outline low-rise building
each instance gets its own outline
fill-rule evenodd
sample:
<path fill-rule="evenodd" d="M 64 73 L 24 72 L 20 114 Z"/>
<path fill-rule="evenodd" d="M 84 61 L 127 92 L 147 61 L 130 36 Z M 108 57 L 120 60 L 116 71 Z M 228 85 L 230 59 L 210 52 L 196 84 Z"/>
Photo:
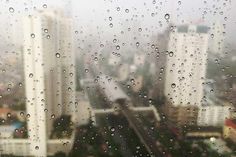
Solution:
<path fill-rule="evenodd" d="M 230 139 L 232 141 L 236 143 L 236 119 L 227 119 L 225 122 L 223 130 L 223 134 L 224 138 Z"/>
<path fill-rule="evenodd" d="M 226 119 L 230 117 L 230 112 L 232 108 L 231 106 L 227 105 L 210 105 L 204 106 L 204 105 L 199 108 L 198 119 L 198 125 L 201 126 L 223 126 L 224 124 L 225 119 Z"/>
<path fill-rule="evenodd" d="M 199 107 L 199 110 L 197 124 L 200 126 L 208 126 L 223 127 L 224 125 L 225 119 L 231 118 L 233 116 L 232 114 L 234 110 L 234 107 L 229 102 L 225 101 L 222 100 L 217 97 L 213 89 L 214 89 L 214 80 L 207 80 L 204 85 L 204 97 L 202 101 L 202 103 Z"/>
<path fill-rule="evenodd" d="M 182 105 L 176 106 L 175 106 L 170 103 L 166 103 L 164 108 L 164 112 L 168 119 L 171 124 L 176 124 L 178 126 L 182 126 L 186 125 L 190 126 L 191 125 L 195 125 L 197 124 L 198 108 L 196 105 L 180 106 Z"/>

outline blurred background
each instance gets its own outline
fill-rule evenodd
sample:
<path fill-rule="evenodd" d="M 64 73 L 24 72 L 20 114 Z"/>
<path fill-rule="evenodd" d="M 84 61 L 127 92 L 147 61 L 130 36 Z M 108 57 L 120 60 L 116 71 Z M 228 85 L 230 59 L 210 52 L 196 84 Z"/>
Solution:
<path fill-rule="evenodd" d="M 194 1 L 184 0 L 95 0 L 66 0 L 44 0 L 40 1 L 32 0 L 0 0 L 0 7 L 0 67 L 0 156 L 74 157 L 232 157 L 236 155 L 236 38 L 234 34 L 236 30 L 236 1 L 226 0 L 198 0 Z"/>

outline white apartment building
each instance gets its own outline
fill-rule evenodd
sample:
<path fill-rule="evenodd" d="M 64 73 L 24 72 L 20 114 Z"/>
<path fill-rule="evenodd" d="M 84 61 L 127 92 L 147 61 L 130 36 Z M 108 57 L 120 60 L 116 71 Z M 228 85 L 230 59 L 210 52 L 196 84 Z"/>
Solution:
<path fill-rule="evenodd" d="M 47 156 L 47 141 L 53 129 L 53 120 L 63 114 L 70 115 L 74 118 L 75 106 L 75 65 L 73 59 L 74 59 L 72 47 L 71 20 L 63 15 L 63 13 L 58 10 L 51 11 L 40 11 L 35 15 L 29 16 L 24 18 L 24 32 L 24 62 L 26 99 L 27 113 L 29 116 L 27 124 L 28 124 L 28 130 L 31 156 Z"/>
<path fill-rule="evenodd" d="M 208 43 L 208 28 L 205 26 L 183 25 L 177 27 L 174 31 L 170 33 L 170 36 L 168 48 L 166 71 L 165 82 L 165 95 L 171 103 L 175 106 L 197 105 L 201 105 L 201 101 L 203 96 L 203 87 L 202 83 L 204 82 L 206 70 L 207 53 Z"/>
<path fill-rule="evenodd" d="M 223 26 L 223 23 L 222 25 L 219 21 L 214 23 L 213 24 L 211 27 L 211 32 L 209 44 L 209 49 L 211 53 L 221 55 L 219 56 L 224 56 L 223 52 L 224 48 L 224 44 L 225 38 L 224 36 L 225 30 Z"/>
<path fill-rule="evenodd" d="M 224 124 L 226 119 L 232 117 L 234 112 L 234 107 L 229 102 L 223 101 L 222 101 L 216 97 L 214 92 L 212 90 L 214 87 L 214 80 L 209 80 L 205 82 L 204 87 L 204 94 L 205 96 L 202 102 L 202 104 L 199 108 L 198 113 L 197 125 L 202 126 L 210 126 L 223 127 Z"/>
<path fill-rule="evenodd" d="M 231 110 L 233 108 L 227 105 L 223 105 L 223 104 L 221 105 L 211 105 L 203 106 L 199 107 L 198 115 L 198 119 L 197 122 L 198 126 L 216 126 L 223 127 L 224 123 L 227 118 L 230 118 Z"/>

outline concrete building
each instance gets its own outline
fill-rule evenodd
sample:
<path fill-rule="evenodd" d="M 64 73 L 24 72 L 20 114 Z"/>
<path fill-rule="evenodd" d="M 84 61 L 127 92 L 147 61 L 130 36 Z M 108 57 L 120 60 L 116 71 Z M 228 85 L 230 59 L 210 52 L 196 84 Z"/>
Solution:
<path fill-rule="evenodd" d="M 202 100 L 202 104 L 203 105 L 199 106 L 198 119 L 198 125 L 201 126 L 208 126 L 223 127 L 225 120 L 232 117 L 235 109 L 234 109 L 233 105 L 228 102 L 220 100 L 221 99 L 217 98 L 215 93 L 213 89 L 214 89 L 214 80 L 207 80 L 204 84 L 204 99 Z"/>
<path fill-rule="evenodd" d="M 175 106 L 170 103 L 166 103 L 163 108 L 163 110 L 168 119 L 170 125 L 175 125 L 177 127 L 194 125 L 197 125 L 198 109 L 199 108 L 195 105 L 183 106 Z"/>
<path fill-rule="evenodd" d="M 204 95 L 203 84 L 205 78 L 206 68 L 207 55 L 208 41 L 208 29 L 206 26 L 186 25 L 181 25 L 173 29 L 169 35 L 168 51 L 166 53 L 167 57 L 166 60 L 165 77 L 165 81 L 164 94 L 167 99 L 167 102 L 163 110 L 167 116 L 169 121 L 173 124 L 177 124 L 178 126 L 187 125 L 196 125 L 198 117 L 198 108 L 202 103 L 202 99 Z"/>
<path fill-rule="evenodd" d="M 47 156 L 49 147 L 48 142 L 49 137 L 53 129 L 53 120 L 63 115 L 72 115 L 73 120 L 75 108 L 74 104 L 75 100 L 75 78 L 72 46 L 71 25 L 71 20 L 63 15 L 63 13 L 59 10 L 41 11 L 34 15 L 23 18 L 24 27 L 24 60 L 25 82 L 25 86 L 27 102 L 26 101 L 27 114 L 29 117 L 27 123 L 28 130 L 29 154 L 33 156 Z"/>
<path fill-rule="evenodd" d="M 223 105 L 225 104 L 220 105 L 216 105 L 216 104 L 214 105 L 210 105 L 204 106 L 204 105 L 199 108 L 198 117 L 198 125 L 201 126 L 215 126 L 222 127 L 224 124 L 225 119 L 230 118 L 231 112 L 232 107 L 231 107 L 228 105 Z"/>
<path fill-rule="evenodd" d="M 183 25 L 177 27 L 175 31 L 170 33 L 170 36 L 168 48 L 168 53 L 166 69 L 165 84 L 165 95 L 171 103 L 175 106 L 201 105 L 201 101 L 203 97 L 203 87 L 202 83 L 204 82 L 206 70 L 207 53 L 208 43 L 208 28 L 205 26 Z"/>
<path fill-rule="evenodd" d="M 209 49 L 212 54 L 216 54 L 222 56 L 224 56 L 223 52 L 224 48 L 224 42 L 225 38 L 224 35 L 225 31 L 223 25 L 219 23 L 221 22 L 215 22 L 217 23 L 213 23 L 213 25 L 211 27 L 211 33 L 209 45 Z"/>

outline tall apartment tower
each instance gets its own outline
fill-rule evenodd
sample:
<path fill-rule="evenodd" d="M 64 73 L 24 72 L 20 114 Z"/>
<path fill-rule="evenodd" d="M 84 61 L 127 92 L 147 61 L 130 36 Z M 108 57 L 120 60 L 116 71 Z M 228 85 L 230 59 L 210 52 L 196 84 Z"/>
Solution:
<path fill-rule="evenodd" d="M 208 37 L 208 27 L 204 26 L 188 25 L 177 26 L 174 31 L 170 33 L 170 36 L 168 48 L 168 53 L 166 69 L 165 89 L 165 95 L 171 104 L 176 107 L 177 106 L 201 105 L 201 103 L 203 96 L 203 83 L 205 78 L 207 59 Z"/>
<path fill-rule="evenodd" d="M 63 15 L 63 13 L 59 10 L 45 10 L 43 11 L 39 11 L 37 14 L 30 16 L 24 18 L 24 63 L 26 96 L 27 102 L 26 102 L 28 117 L 28 132 L 30 144 L 30 149 L 32 156 L 47 156 L 47 142 L 53 129 L 53 120 L 63 114 L 74 117 L 75 105 L 75 65 L 73 59 L 74 59 L 72 47 L 71 20 Z"/>
<path fill-rule="evenodd" d="M 218 21 L 214 23 L 213 24 L 211 27 L 211 35 L 209 43 L 209 49 L 212 54 L 217 54 L 221 56 L 224 56 L 224 50 L 225 42 L 224 44 L 225 39 L 224 32 L 225 34 L 225 29 L 222 24 Z"/>
<path fill-rule="evenodd" d="M 173 124 L 177 124 L 177 126 L 190 125 L 197 125 L 198 111 L 202 103 L 202 99 L 204 95 L 203 87 L 203 83 L 205 79 L 206 68 L 207 60 L 208 36 L 208 28 L 204 26 L 188 25 L 182 25 L 177 27 L 171 32 L 169 36 L 168 51 L 168 55 L 166 61 L 165 84 L 164 93 L 167 100 L 164 110 L 165 114 L 167 115 L 171 125 Z"/>

